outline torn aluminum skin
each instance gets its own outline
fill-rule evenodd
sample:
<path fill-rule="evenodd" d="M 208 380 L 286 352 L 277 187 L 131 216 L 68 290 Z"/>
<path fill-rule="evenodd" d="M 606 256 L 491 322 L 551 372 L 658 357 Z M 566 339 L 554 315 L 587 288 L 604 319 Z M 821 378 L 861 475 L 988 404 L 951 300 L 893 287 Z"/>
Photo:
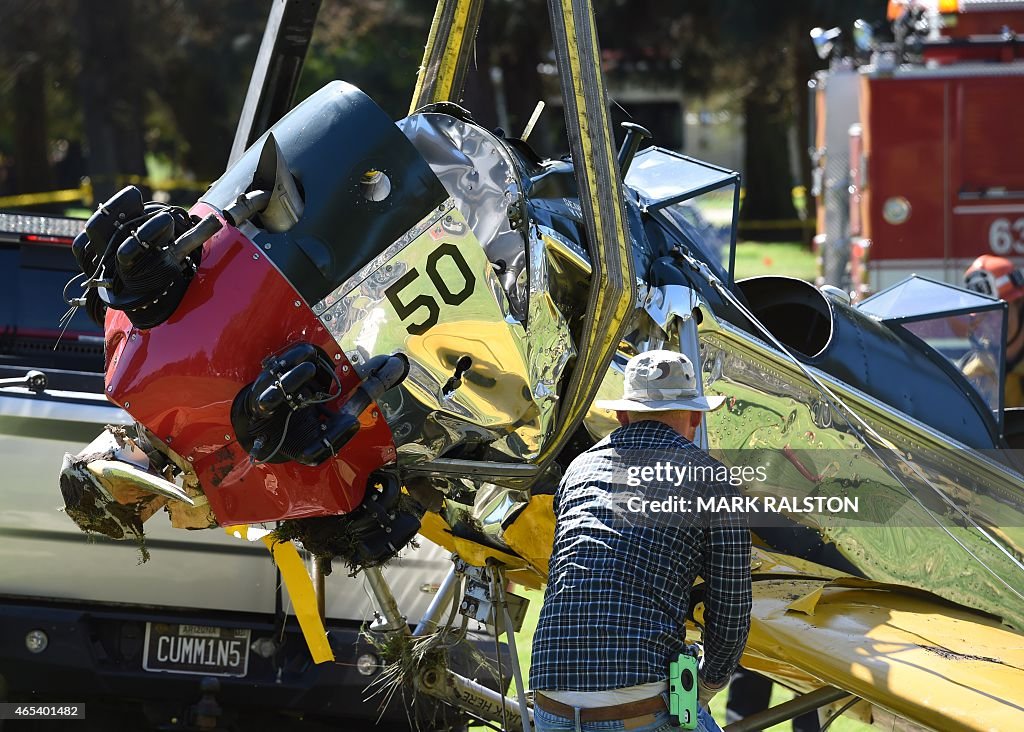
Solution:
<path fill-rule="evenodd" d="M 912 586 L 997 615 L 1015 627 L 1024 628 L 1024 606 L 1011 588 L 1020 586 L 1019 558 L 1024 556 L 1024 512 L 1019 475 L 984 452 L 971 449 L 812 366 L 803 367 L 864 422 L 829 407 L 821 390 L 792 362 L 767 343 L 717 318 L 710 309 L 702 306 L 700 332 L 705 390 L 728 397 L 724 407 L 708 416 L 711 447 L 724 460 L 768 467 L 769 481 L 749 484 L 748 493 L 778 496 L 813 496 L 860 497 L 860 510 L 855 520 L 828 518 L 810 523 L 865 575 L 875 580 Z M 793 515 L 794 520 L 807 524 L 808 517 Z"/>

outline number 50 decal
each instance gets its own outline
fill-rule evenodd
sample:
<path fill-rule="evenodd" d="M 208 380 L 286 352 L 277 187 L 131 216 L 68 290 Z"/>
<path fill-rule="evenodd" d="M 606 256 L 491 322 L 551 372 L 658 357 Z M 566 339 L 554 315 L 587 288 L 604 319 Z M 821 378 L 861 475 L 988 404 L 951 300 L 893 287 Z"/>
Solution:
<path fill-rule="evenodd" d="M 444 242 L 426 257 L 425 270 L 437 293 L 445 304 L 455 306 L 460 305 L 472 295 L 476 281 L 475 276 L 456 245 Z M 421 335 L 438 323 L 440 312 L 440 308 L 435 298 L 425 293 L 417 295 L 405 303 L 400 296 L 402 291 L 420 277 L 420 272 L 415 268 L 410 268 L 408 272 L 386 289 L 384 294 L 403 322 L 410 318 L 419 311 L 425 309 L 425 317 L 421 321 L 406 324 L 406 330 L 412 335 Z M 463 283 L 454 292 L 438 271 L 438 263 L 447 256 L 458 268 Z"/>
<path fill-rule="evenodd" d="M 989 242 L 991 250 L 997 255 L 1016 254 L 1024 254 L 1024 218 L 1019 218 L 1012 222 L 1005 218 L 999 218 L 992 222 L 989 231 Z"/>

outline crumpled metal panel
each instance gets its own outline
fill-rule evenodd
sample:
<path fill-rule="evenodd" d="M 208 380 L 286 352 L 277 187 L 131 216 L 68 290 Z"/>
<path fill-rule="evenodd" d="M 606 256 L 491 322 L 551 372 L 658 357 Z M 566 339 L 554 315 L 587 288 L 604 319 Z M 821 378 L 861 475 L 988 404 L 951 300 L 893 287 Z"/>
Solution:
<path fill-rule="evenodd" d="M 558 388 L 568 362 L 576 355 L 576 349 L 566 319 L 551 294 L 557 290 L 552 281 L 559 275 L 557 257 L 549 245 L 550 239 L 542 235 L 536 227 L 531 227 L 529 254 L 529 306 L 528 333 L 530 354 L 529 369 L 534 398 L 541 412 L 540 417 L 545 437 L 549 432 L 557 415 L 558 399 Z"/>
<path fill-rule="evenodd" d="M 1024 488 L 1021 475 L 983 453 L 956 441 L 813 367 L 805 367 L 867 423 L 851 425 L 829 407 L 820 390 L 791 362 L 772 347 L 725 322 L 718 322 L 711 310 L 704 310 L 700 331 L 706 392 L 728 396 L 725 407 L 708 415 L 710 445 L 724 460 L 769 466 L 769 482 L 755 484 L 758 491 L 773 495 L 861 497 L 857 520 L 826 518 L 816 521 L 804 515 L 791 517 L 816 529 L 868 578 L 924 589 L 952 601 L 1001 616 L 1010 625 L 1024 630 L 1024 607 L 1019 594 L 1024 583 L 1020 560 L 1024 555 Z"/>
<path fill-rule="evenodd" d="M 569 145 L 592 269 L 587 304 L 577 342 L 578 355 L 561 396 L 562 402 L 555 431 L 539 461 L 544 468 L 557 457 L 582 423 L 627 329 L 628 322 L 637 300 L 637 280 L 645 271 L 633 267 L 637 242 L 625 203 L 626 195 L 614 146 L 607 93 L 601 65 L 601 54 L 591 0 L 566 0 L 549 4 L 553 50 L 558 67 Z"/>
<path fill-rule="evenodd" d="M 521 217 L 515 211 L 521 200 L 519 179 L 509 153 L 498 139 L 482 128 L 446 114 L 427 112 L 413 115 L 396 123 L 410 140 L 452 197 L 495 268 L 508 297 L 513 312 L 522 323 L 526 320 L 527 282 L 526 242 Z M 518 221 L 517 228 L 513 228 L 510 219 L 510 209 Z"/>
<path fill-rule="evenodd" d="M 380 400 L 380 406 L 392 429 L 400 462 L 428 460 L 445 454 L 457 446 L 485 444 L 521 461 L 535 458 L 543 444 L 544 426 L 533 392 L 527 331 L 510 312 L 508 301 L 482 246 L 457 208 L 450 206 L 413 229 L 421 232 L 411 240 L 404 236 L 385 260 L 347 293 L 330 297 L 316 307 L 322 322 L 357 368 L 373 355 L 401 351 L 409 357 L 411 369 L 406 380 Z M 459 360 L 466 355 L 473 361 L 457 389 L 445 392 Z"/>
<path fill-rule="evenodd" d="M 460 447 L 484 444 L 517 460 L 536 460 L 558 416 L 558 386 L 567 365 L 576 352 L 566 319 L 553 297 L 553 281 L 564 264 L 535 230 L 529 238 L 514 161 L 499 140 L 482 128 L 439 112 L 418 113 L 398 123 L 452 196 L 440 210 L 435 210 L 316 305 L 314 310 L 357 365 L 376 354 L 402 350 L 411 360 L 411 372 L 405 383 L 384 398 L 381 405 L 394 434 L 400 459 L 407 461 L 431 460 Z M 459 387 L 449 394 L 444 390 L 462 356 L 473 360 Z"/>

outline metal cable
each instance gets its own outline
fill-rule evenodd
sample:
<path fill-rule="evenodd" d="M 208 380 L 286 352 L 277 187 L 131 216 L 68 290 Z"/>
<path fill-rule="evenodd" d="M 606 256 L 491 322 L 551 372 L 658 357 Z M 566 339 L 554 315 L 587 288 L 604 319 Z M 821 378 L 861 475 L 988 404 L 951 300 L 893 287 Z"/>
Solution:
<path fill-rule="evenodd" d="M 958 506 L 925 476 L 921 474 L 917 466 L 906 459 L 895 446 L 879 434 L 849 406 L 809 371 L 759 320 L 704 264 L 683 253 L 684 258 L 714 289 L 734 306 L 784 354 L 818 390 L 837 414 L 845 413 L 859 423 L 869 434 L 913 471 L 921 481 L 935 492 L 941 499 L 958 513 L 990 543 L 1002 553 L 1020 570 L 1024 572 L 1024 565 Z M 884 468 L 935 523 L 938 527 L 1000 583 L 1024 601 L 1024 595 L 999 575 L 954 535 L 901 479 L 893 469 L 883 460 L 874 447 L 854 425 L 847 420 L 851 428 Z"/>

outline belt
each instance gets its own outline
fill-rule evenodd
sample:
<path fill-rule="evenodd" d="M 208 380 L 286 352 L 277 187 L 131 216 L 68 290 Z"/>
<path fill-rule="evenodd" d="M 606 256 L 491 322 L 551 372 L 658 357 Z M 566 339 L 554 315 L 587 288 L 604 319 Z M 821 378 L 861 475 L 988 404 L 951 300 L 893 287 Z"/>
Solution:
<path fill-rule="evenodd" d="M 657 712 L 666 710 L 664 698 L 660 695 L 651 698 L 611 706 L 580 708 L 580 722 L 624 720 L 645 715 L 651 715 Z M 549 698 L 539 692 L 535 692 L 534 704 L 545 711 L 563 717 L 571 719 L 575 719 L 575 708 L 571 706 Z"/>

